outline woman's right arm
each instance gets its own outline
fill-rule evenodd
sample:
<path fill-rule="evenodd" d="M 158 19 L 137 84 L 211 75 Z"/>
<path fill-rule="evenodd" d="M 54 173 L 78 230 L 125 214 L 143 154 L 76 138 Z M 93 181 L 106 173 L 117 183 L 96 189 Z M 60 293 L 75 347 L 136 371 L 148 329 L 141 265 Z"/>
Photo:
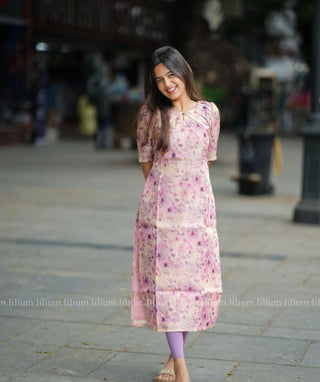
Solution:
<path fill-rule="evenodd" d="M 148 110 L 146 106 L 143 106 L 140 110 L 137 121 L 137 144 L 139 160 L 145 180 L 146 180 L 150 172 L 153 165 L 154 153 L 151 134 L 149 134 L 149 125 L 151 122 L 151 114 Z"/>
<path fill-rule="evenodd" d="M 142 165 L 141 166 L 142 170 L 145 180 L 146 180 L 150 172 L 153 165 L 153 162 L 144 162 L 140 164 Z"/>

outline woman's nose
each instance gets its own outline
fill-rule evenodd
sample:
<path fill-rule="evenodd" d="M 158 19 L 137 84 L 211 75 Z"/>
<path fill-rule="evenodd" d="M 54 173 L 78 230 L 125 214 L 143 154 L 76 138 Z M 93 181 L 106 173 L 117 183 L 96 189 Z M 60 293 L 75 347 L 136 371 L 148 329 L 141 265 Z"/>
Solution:
<path fill-rule="evenodd" d="M 167 88 L 171 83 L 171 80 L 169 78 L 165 77 L 164 79 L 164 83 Z"/>

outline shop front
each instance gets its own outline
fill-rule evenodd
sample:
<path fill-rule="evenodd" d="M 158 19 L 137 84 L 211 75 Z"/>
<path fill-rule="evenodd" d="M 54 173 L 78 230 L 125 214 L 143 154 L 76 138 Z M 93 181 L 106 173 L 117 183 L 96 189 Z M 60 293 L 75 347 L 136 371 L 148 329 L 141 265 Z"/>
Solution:
<path fill-rule="evenodd" d="M 98 132 L 100 119 L 107 121 L 108 129 L 106 146 L 111 147 L 130 146 L 134 135 L 132 128 L 128 128 L 128 122 L 134 119 L 135 112 L 143 100 L 143 84 L 145 61 L 155 47 L 167 43 L 169 36 L 169 28 L 163 28 L 164 21 L 168 24 L 168 7 L 160 3 L 155 10 L 142 1 L 94 0 L 90 2 L 79 0 L 52 1 L 48 0 L 36 0 L 24 4 L 31 16 L 28 29 L 29 37 L 27 42 L 30 52 L 29 56 L 24 52 L 24 60 L 29 62 L 25 69 L 24 84 L 27 90 L 23 96 L 32 120 L 32 133 L 29 139 L 36 144 L 42 145 L 59 137 L 90 137 Z M 104 100 L 108 99 L 109 105 L 102 106 L 92 100 L 97 97 L 92 95 L 92 88 L 99 85 L 100 94 L 105 94 Z M 99 118 L 99 109 L 110 110 L 103 118 Z M 7 103 L 9 98 L 4 94 L 3 98 Z"/>
<path fill-rule="evenodd" d="M 30 81 L 28 66 L 28 58 L 30 53 L 29 44 L 29 40 L 30 36 L 29 31 L 30 20 L 29 13 L 29 1 L 17 0 L 1 0 L 0 3 L 0 145 L 23 142 L 30 131 L 31 127 L 31 121 L 27 103 L 28 95 L 28 85 Z"/>

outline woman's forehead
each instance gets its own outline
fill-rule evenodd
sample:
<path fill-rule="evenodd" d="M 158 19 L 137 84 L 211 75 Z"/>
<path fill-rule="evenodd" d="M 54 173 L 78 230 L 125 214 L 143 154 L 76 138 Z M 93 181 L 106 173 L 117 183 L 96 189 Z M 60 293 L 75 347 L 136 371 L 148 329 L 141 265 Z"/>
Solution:
<path fill-rule="evenodd" d="M 169 73 L 171 73 L 171 70 L 164 65 L 165 64 L 160 63 L 154 67 L 154 76 L 157 77 L 162 77 L 168 74 Z"/>

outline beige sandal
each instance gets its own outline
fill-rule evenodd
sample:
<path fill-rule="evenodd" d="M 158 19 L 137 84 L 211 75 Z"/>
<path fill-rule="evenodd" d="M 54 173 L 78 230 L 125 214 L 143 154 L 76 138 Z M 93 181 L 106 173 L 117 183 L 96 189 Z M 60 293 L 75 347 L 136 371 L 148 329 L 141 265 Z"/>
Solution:
<path fill-rule="evenodd" d="M 174 382 L 175 380 L 175 373 L 173 369 L 162 369 L 154 379 L 154 380 L 158 382 L 159 381 L 163 381 Z M 170 378 L 165 380 L 161 378 L 161 375 L 168 375 L 172 377 Z"/>

